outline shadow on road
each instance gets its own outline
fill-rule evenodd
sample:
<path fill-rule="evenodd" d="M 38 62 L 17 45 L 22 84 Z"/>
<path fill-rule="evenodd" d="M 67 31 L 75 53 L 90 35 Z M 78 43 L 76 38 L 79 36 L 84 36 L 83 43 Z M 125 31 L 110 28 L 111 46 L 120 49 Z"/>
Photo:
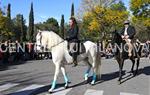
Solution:
<path fill-rule="evenodd" d="M 5 64 L 1 62 L 3 61 L 0 61 L 0 71 L 2 71 L 11 70 L 12 68 L 11 69 L 12 66 L 21 65 L 26 63 L 26 61 L 21 61 L 10 63 L 5 63 Z M 29 62 L 27 63 L 31 63 L 33 62 Z M 14 68 L 13 67 L 13 69 L 14 69 Z"/>
<path fill-rule="evenodd" d="M 37 95 L 37 94 L 44 93 L 44 92 L 48 92 L 49 89 L 50 89 L 51 85 L 47 85 L 48 86 L 41 87 L 36 89 L 32 89 L 32 90 L 19 91 L 19 92 L 11 93 L 6 95 Z M 62 87 L 66 84 L 62 83 L 56 85 L 56 89 Z M 59 92 L 58 91 L 54 91 L 53 93 Z M 60 92 L 61 90 L 59 90 Z M 63 89 L 62 89 L 63 90 Z"/>
<path fill-rule="evenodd" d="M 135 77 L 131 72 L 127 72 L 130 73 L 130 74 L 122 78 L 123 82 L 122 80 L 121 84 L 128 81 L 129 80 L 133 78 L 142 74 L 144 74 L 148 76 L 150 75 L 150 66 L 146 66 L 148 67 L 140 68 L 138 71 L 138 73 Z M 135 72 L 135 71 L 134 70 L 134 72 Z"/>
<path fill-rule="evenodd" d="M 27 93 L 30 95 L 34 95 L 42 93 L 48 92 L 49 88 L 50 90 L 51 85 L 49 85 L 36 89 L 24 91 L 13 93 L 7 94 L 10 95 L 27 95 Z M 97 80 L 96 84 L 94 85 L 98 84 L 112 80 L 118 78 L 119 72 L 112 72 L 114 73 L 103 74 L 101 78 L 102 79 Z M 150 66 L 149 66 L 147 67 L 146 67 L 139 69 L 139 72 L 137 76 L 142 74 L 149 75 L 150 75 Z M 84 81 L 73 85 L 69 86 L 69 88 L 72 88 L 80 86 L 85 85 L 91 82 L 92 78 L 92 76 L 90 76 L 88 81 Z M 124 77 L 123 76 L 123 80 L 122 83 L 123 83 L 135 77 L 131 74 L 130 74 L 128 75 Z M 57 84 L 56 89 L 62 87 L 64 87 L 65 84 L 63 83 L 59 83 L 61 84 Z M 54 93 L 56 93 L 60 91 L 65 89 L 60 89 L 62 90 L 54 91 Z M 123 75 L 125 75 L 125 71 L 123 71 Z"/>
<path fill-rule="evenodd" d="M 2 65 L 0 65 L 0 71 L 3 71 L 8 70 L 8 66 Z"/>
<path fill-rule="evenodd" d="M 150 66 L 149 66 L 139 69 L 138 74 L 139 75 L 143 74 L 148 75 L 150 75 Z"/>
<path fill-rule="evenodd" d="M 114 79 L 118 78 L 119 74 L 119 72 L 117 71 L 115 72 L 114 72 L 106 74 L 102 74 L 101 79 L 98 79 L 95 85 L 98 84 L 108 81 L 110 81 Z M 125 71 L 126 70 L 122 71 L 122 74 L 125 75 Z"/>

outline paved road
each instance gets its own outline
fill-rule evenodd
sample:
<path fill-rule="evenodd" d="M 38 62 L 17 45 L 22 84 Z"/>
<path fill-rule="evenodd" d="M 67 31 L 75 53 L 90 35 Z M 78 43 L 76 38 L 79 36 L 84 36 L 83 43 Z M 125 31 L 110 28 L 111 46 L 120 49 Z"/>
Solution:
<path fill-rule="evenodd" d="M 58 87 L 52 95 L 150 95 L 150 66 L 150 60 L 145 58 L 141 59 L 139 74 L 135 77 L 130 76 L 130 73 L 129 73 L 131 65 L 131 62 L 128 60 L 125 61 L 124 69 L 125 75 L 123 76 L 123 80 L 124 82 L 120 85 L 119 86 L 117 82 L 118 76 L 118 65 L 114 59 L 102 59 L 102 65 L 101 70 L 102 76 L 101 80 L 97 81 L 96 85 L 92 86 L 85 82 L 84 82 L 83 78 L 84 72 L 86 69 L 86 67 L 83 62 L 79 63 L 79 66 L 75 67 L 73 67 L 70 65 L 66 65 L 67 70 L 71 83 L 69 84 L 70 88 L 66 89 L 63 88 L 63 84 L 64 82 L 62 74 L 60 73 L 58 80 Z M 14 66 L 11 66 L 2 71 L 0 71 L 0 95 L 49 95 L 47 92 L 51 85 L 51 82 L 53 78 L 54 70 L 54 66 L 51 61 L 52 60 L 39 60 L 37 61 L 29 61 L 23 64 Z"/>

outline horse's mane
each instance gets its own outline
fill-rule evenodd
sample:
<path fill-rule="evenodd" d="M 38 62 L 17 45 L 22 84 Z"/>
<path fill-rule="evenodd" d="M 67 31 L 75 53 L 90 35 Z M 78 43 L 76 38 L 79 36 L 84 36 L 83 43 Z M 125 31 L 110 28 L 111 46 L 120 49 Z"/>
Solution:
<path fill-rule="evenodd" d="M 114 43 L 118 44 L 118 45 L 122 43 L 123 41 L 120 34 L 116 31 L 114 31 L 113 34 L 112 42 L 114 45 Z"/>
<path fill-rule="evenodd" d="M 64 40 L 59 36 L 59 35 L 52 31 L 40 31 L 41 33 L 42 39 L 41 37 L 41 42 L 44 46 L 45 44 L 47 48 L 50 49 L 54 46 L 58 44 Z"/>

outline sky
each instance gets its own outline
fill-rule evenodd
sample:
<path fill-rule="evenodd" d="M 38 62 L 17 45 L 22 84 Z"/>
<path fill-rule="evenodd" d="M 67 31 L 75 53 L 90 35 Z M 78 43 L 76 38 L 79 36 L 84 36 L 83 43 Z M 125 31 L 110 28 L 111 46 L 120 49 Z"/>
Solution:
<path fill-rule="evenodd" d="M 122 0 L 129 11 L 129 9 L 130 5 L 129 7 L 130 0 Z"/>
<path fill-rule="evenodd" d="M 34 15 L 35 23 L 42 22 L 47 20 L 47 18 L 54 17 L 59 23 L 61 19 L 61 15 L 64 14 L 65 20 L 67 23 L 68 21 L 71 13 L 71 4 L 74 3 L 75 9 L 75 13 L 77 12 L 81 3 L 81 0 L 1 0 L 1 4 L 0 6 L 7 6 L 9 2 L 11 5 L 11 15 L 13 19 L 17 14 L 23 14 L 24 18 L 25 18 L 27 23 L 25 24 L 28 24 L 28 19 L 30 10 L 31 2 L 33 2 L 34 11 Z M 123 1 L 128 8 L 129 5 L 129 0 L 123 0 Z"/>

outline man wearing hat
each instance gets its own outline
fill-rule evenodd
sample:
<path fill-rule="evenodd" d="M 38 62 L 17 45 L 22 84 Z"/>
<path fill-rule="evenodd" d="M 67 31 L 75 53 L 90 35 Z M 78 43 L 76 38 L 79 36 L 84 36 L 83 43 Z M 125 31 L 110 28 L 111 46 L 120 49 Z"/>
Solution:
<path fill-rule="evenodd" d="M 134 27 L 130 25 L 130 21 L 129 20 L 125 20 L 127 21 L 124 21 L 124 26 L 120 33 L 121 33 L 121 36 L 123 40 L 125 40 L 129 48 L 128 51 L 128 56 L 131 57 L 132 56 L 132 52 L 131 54 L 133 48 L 132 43 L 132 41 L 136 33 L 136 31 Z"/>

